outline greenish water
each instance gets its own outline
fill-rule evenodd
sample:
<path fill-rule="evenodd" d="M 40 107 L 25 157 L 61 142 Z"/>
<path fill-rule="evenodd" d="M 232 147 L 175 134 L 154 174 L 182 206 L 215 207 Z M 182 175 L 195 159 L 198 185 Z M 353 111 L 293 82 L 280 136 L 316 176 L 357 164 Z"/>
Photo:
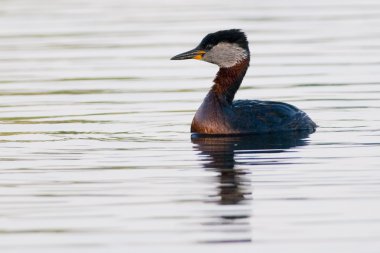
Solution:
<path fill-rule="evenodd" d="M 366 0 L 305 2 L 300 0 L 280 1 L 169 1 L 3 0 L 0 5 L 0 248 L 2 252 L 182 252 L 190 251 L 253 252 L 377 252 L 380 245 L 380 67 L 380 2 Z M 252 53 L 252 62 L 237 98 L 285 101 L 303 109 L 319 124 L 318 131 L 311 135 L 277 136 L 254 138 L 191 139 L 189 132 L 191 120 L 212 82 L 217 67 L 198 61 L 168 61 L 173 55 L 192 48 L 208 33 L 227 28 L 242 28 L 248 35 Z"/>

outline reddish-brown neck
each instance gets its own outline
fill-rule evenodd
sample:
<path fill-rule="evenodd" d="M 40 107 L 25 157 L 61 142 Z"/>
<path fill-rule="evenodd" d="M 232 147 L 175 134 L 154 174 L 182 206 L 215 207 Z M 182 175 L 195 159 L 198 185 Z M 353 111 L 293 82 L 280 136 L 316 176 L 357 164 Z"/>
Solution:
<path fill-rule="evenodd" d="M 227 103 L 231 104 L 234 98 L 235 94 L 239 88 L 242 81 L 245 75 L 249 65 L 249 57 L 248 57 L 234 66 L 227 68 L 220 68 L 214 80 L 214 84 L 210 91 L 213 92 L 219 97 L 226 100 Z"/>

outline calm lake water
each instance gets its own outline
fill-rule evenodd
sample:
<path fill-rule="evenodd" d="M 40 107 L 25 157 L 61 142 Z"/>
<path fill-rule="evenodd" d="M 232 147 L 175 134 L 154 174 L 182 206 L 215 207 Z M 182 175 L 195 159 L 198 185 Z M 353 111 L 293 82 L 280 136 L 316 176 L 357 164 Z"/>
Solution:
<path fill-rule="evenodd" d="M 305 1 L 298 0 L 234 1 L 199 0 L 195 1 L 49 0 L 0 0 L 0 252 L 221 252 L 380 252 L 380 2 L 376 0 L 339 0 Z M 312 135 L 262 136 L 258 138 L 207 138 L 191 140 L 189 130 L 192 118 L 211 84 L 217 67 L 198 61 L 169 61 L 173 55 L 191 49 L 208 33 L 227 28 L 242 28 L 248 35 L 252 53 L 252 62 L 237 98 L 273 100 L 288 102 L 306 111 L 319 125 L 318 131 Z"/>

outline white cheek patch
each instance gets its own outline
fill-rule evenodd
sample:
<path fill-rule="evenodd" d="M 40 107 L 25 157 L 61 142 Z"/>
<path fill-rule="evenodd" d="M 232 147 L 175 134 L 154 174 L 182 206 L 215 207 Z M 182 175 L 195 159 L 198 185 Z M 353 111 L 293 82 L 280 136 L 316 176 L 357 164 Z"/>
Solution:
<path fill-rule="evenodd" d="M 239 46 L 240 45 L 223 42 L 221 42 L 215 46 L 208 52 L 205 54 L 203 60 L 213 63 L 217 64 L 220 67 L 224 68 L 228 68 L 233 66 L 244 60 L 248 57 L 248 52 L 244 49 Z"/>

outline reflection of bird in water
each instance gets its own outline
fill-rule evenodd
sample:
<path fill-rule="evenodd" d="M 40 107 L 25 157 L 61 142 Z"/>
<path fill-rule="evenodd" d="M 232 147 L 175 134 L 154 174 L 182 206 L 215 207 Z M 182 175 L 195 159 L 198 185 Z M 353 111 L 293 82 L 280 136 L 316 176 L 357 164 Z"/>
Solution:
<path fill-rule="evenodd" d="M 244 33 L 236 29 L 215 32 L 207 35 L 196 48 L 187 52 L 174 56 L 171 60 L 196 59 L 201 60 L 218 65 L 220 68 L 214 80 L 214 84 L 196 113 L 191 126 L 192 133 L 209 134 L 244 134 L 278 132 L 305 130 L 309 132 L 314 132 L 317 126 L 307 115 L 306 113 L 289 104 L 279 102 L 251 100 L 239 100 L 233 101 L 235 94 L 238 90 L 248 68 L 250 59 L 250 53 L 247 39 Z"/>
<path fill-rule="evenodd" d="M 240 208 L 232 213 L 230 208 L 228 213 L 222 212 L 213 218 L 218 218 L 220 222 L 207 223 L 208 226 L 213 225 L 219 229 L 218 225 L 228 225 L 231 231 L 240 231 L 233 240 L 228 233 L 228 239 L 223 238 L 214 242 L 251 242 L 250 208 L 252 197 L 252 189 L 250 177 L 250 172 L 247 168 L 246 165 L 251 165 L 256 166 L 272 164 L 279 164 L 277 159 L 272 157 L 270 161 L 257 160 L 253 155 L 266 153 L 279 153 L 294 147 L 307 145 L 308 132 L 291 132 L 291 133 L 236 136 L 215 137 L 202 135 L 192 135 L 192 143 L 195 144 L 194 149 L 201 152 L 197 153 L 203 161 L 203 165 L 206 169 L 214 171 L 218 173 L 218 179 L 216 183 L 217 191 L 217 196 L 208 196 L 213 200 L 217 199 L 216 204 L 225 206 L 226 205 L 245 206 L 245 210 Z M 237 154 L 244 154 L 244 161 L 240 161 L 234 156 Z M 243 168 L 235 168 L 235 165 L 245 165 Z"/>
<path fill-rule="evenodd" d="M 262 165 L 264 161 L 259 162 L 253 157 L 247 161 L 243 162 L 236 162 L 235 157 L 236 153 L 248 155 L 258 153 L 277 153 L 293 147 L 307 145 L 306 139 L 310 133 L 306 132 L 291 132 L 289 133 L 277 133 L 256 135 L 216 137 L 192 134 L 192 141 L 195 145 L 195 149 L 201 151 L 199 154 L 202 157 L 207 157 L 204 167 L 219 172 L 220 204 L 236 204 L 245 199 L 246 195 L 250 195 L 250 192 L 242 191 L 240 186 L 248 182 L 244 176 L 250 172 L 234 169 L 235 164 L 252 165 Z M 264 164 L 278 163 L 272 160 Z"/>

